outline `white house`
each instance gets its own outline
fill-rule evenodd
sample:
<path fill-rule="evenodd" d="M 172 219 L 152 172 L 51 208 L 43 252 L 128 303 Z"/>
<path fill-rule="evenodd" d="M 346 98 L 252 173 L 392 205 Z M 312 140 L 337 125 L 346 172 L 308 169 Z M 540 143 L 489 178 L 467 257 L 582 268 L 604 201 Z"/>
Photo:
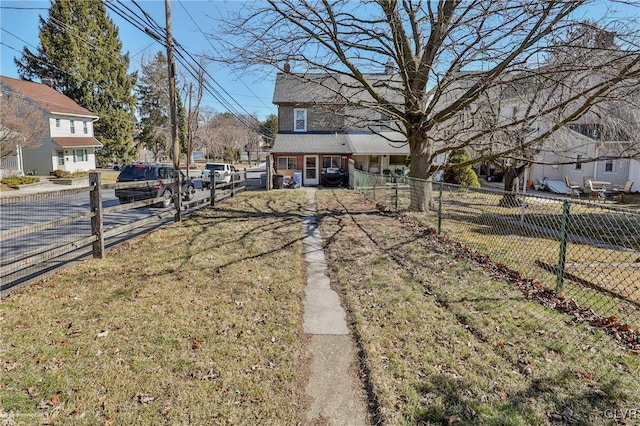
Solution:
<path fill-rule="evenodd" d="M 42 111 L 42 119 L 48 121 L 49 132 L 38 146 L 34 148 L 23 148 L 22 153 L 24 171 L 31 171 L 39 175 L 46 175 L 55 170 L 60 170 L 68 172 L 88 171 L 96 168 L 96 160 L 95 151 L 103 146 L 94 136 L 94 123 L 98 117 L 49 85 L 0 76 L 0 83 L 3 96 L 19 96 L 31 102 Z"/>

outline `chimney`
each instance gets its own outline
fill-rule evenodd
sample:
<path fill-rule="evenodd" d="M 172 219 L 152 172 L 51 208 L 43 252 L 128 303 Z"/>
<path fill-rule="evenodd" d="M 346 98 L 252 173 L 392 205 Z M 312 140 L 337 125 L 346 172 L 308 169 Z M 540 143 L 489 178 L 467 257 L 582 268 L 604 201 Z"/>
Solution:
<path fill-rule="evenodd" d="M 44 78 L 41 80 L 42 84 L 46 85 L 52 88 L 54 88 L 55 80 L 50 78 Z"/>
<path fill-rule="evenodd" d="M 384 72 L 385 75 L 392 75 L 394 70 L 394 66 L 393 62 L 391 58 L 389 58 L 389 59 L 385 65 Z"/>
<path fill-rule="evenodd" d="M 285 73 L 290 73 L 291 69 L 290 63 L 287 59 L 284 64 L 284 65 L 283 69 Z"/>

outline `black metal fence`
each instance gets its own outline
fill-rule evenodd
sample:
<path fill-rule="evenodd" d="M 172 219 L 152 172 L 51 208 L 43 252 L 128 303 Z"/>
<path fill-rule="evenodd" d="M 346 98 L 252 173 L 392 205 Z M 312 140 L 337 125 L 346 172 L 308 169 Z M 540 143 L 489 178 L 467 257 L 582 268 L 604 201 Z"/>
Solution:
<path fill-rule="evenodd" d="M 431 211 L 417 216 L 422 221 L 430 226 L 498 262 L 536 281 L 578 304 L 614 321 L 640 325 L 640 211 L 561 197 L 514 194 L 495 190 L 464 187 L 442 183 L 417 182 L 408 178 L 396 179 L 357 171 L 355 177 L 356 190 L 393 209 L 404 210 L 409 207 L 413 191 L 426 184 L 431 186 Z"/>
<path fill-rule="evenodd" d="M 105 256 L 105 249 L 174 221 L 179 220 L 200 208 L 213 205 L 246 190 L 250 184 L 244 172 L 238 172 L 229 183 L 214 183 L 213 176 L 208 189 L 199 190 L 191 201 L 182 201 L 175 193 L 172 205 L 167 208 L 151 208 L 162 201 L 161 197 L 120 204 L 114 193 L 116 187 L 139 185 L 151 185 L 155 182 L 144 182 L 132 184 L 101 184 L 99 173 L 90 173 L 88 186 L 52 191 L 21 196 L 0 196 L 0 250 L 2 254 L 0 262 L 0 292 L 5 293 L 30 283 L 58 270 L 65 265 L 91 257 L 99 258 Z"/>

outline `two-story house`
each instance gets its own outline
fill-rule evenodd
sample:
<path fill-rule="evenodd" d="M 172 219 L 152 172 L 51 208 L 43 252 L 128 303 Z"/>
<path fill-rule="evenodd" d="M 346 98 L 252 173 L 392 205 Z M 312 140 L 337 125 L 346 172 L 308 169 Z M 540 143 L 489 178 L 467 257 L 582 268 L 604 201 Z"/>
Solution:
<path fill-rule="evenodd" d="M 347 172 L 350 159 L 356 168 L 373 173 L 404 171 L 408 163 L 409 147 L 402 133 L 393 130 L 393 126 L 382 114 L 367 106 L 367 93 L 353 80 L 340 74 L 312 73 L 299 74 L 288 72 L 285 65 L 285 72 L 277 74 L 274 92 L 273 103 L 278 106 L 278 130 L 272 151 L 275 168 L 278 174 L 291 175 L 296 171 L 301 172 L 303 186 L 314 186 L 322 183 L 323 172 L 333 169 L 341 169 Z M 371 74 L 365 77 L 374 84 L 386 84 L 394 79 L 390 72 L 382 74 Z"/>
<path fill-rule="evenodd" d="M 32 148 L 22 149 L 23 165 L 25 171 L 31 170 L 40 175 L 46 175 L 55 170 L 60 170 L 69 172 L 86 171 L 96 168 L 95 151 L 103 146 L 94 136 L 93 129 L 93 124 L 98 117 L 49 85 L 44 83 L 38 83 L 1 76 L 0 81 L 3 96 L 19 96 L 30 102 L 42 111 L 42 119 L 48 122 L 49 131 L 40 144 L 29 144 L 39 146 Z"/>

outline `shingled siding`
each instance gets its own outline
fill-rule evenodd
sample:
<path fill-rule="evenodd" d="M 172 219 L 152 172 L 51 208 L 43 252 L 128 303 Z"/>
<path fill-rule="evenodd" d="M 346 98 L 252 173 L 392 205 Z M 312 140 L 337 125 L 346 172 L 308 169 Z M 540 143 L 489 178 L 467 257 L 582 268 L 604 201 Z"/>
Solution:
<path fill-rule="evenodd" d="M 344 118 L 342 114 L 343 106 L 334 106 L 333 110 L 331 106 L 318 106 L 296 105 L 286 106 L 280 105 L 278 118 L 279 128 L 279 132 L 291 132 L 295 129 L 293 124 L 294 116 L 294 109 L 303 108 L 307 108 L 307 132 L 339 131 L 340 132 L 345 130 Z"/>

